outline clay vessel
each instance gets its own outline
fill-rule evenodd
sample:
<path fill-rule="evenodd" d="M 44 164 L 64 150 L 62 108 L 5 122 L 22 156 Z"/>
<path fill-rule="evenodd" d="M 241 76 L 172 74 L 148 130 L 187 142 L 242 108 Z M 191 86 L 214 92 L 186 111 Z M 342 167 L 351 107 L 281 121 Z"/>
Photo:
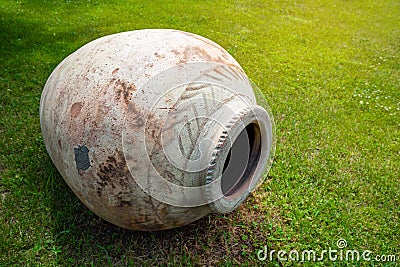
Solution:
<path fill-rule="evenodd" d="M 46 148 L 55 166 L 68 185 L 84 204 L 101 218 L 121 227 L 138 230 L 157 230 L 173 228 L 188 224 L 211 212 L 226 213 L 236 209 L 262 181 L 266 168 L 270 165 L 273 151 L 273 124 L 271 114 L 257 104 L 251 83 L 237 61 L 219 45 L 198 35 L 175 30 L 140 30 L 106 36 L 86 44 L 61 62 L 49 77 L 43 91 L 40 106 L 41 127 Z"/>

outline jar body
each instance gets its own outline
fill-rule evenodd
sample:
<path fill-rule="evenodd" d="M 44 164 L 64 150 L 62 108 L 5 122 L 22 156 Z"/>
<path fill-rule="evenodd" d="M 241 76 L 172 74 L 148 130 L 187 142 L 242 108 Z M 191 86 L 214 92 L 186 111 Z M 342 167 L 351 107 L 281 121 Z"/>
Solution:
<path fill-rule="evenodd" d="M 59 64 L 50 76 L 43 90 L 40 107 L 41 126 L 46 148 L 54 164 L 68 185 L 86 206 L 102 218 L 121 227 L 138 230 L 160 230 L 182 226 L 199 219 L 214 209 L 210 202 L 210 196 L 205 189 L 194 191 L 176 191 L 170 184 L 190 189 L 207 185 L 207 175 L 212 168 L 212 156 L 218 154 L 215 150 L 226 125 L 213 124 L 211 118 L 222 112 L 221 107 L 233 102 L 231 121 L 238 110 L 257 105 L 250 83 L 241 67 L 224 49 L 207 39 L 193 34 L 172 30 L 141 30 L 107 36 L 96 40 L 80 48 Z M 210 140 L 203 153 L 199 148 L 205 139 Z M 225 124 L 229 124 L 224 115 L 218 115 Z"/>

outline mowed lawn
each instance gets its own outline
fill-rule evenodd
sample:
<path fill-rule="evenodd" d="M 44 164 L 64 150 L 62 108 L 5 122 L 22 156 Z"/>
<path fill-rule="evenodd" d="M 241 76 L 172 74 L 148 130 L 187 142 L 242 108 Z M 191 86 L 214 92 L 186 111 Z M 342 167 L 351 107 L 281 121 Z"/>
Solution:
<path fill-rule="evenodd" d="M 400 47 L 400 2 L 368 0 L 240 1 L 156 1 L 0 0 L 0 266 L 109 266 L 164 265 L 179 266 L 204 265 L 251 266 L 263 264 L 290 266 L 299 262 L 259 261 L 256 253 L 266 245 L 271 250 L 337 249 L 337 240 L 346 239 L 348 249 L 372 251 L 372 255 L 395 255 L 400 262 Z M 210 215 L 186 227 L 162 232 L 138 232 L 121 229 L 104 221 L 87 209 L 70 190 L 53 165 L 45 149 L 39 126 L 39 99 L 46 79 L 61 60 L 84 44 L 99 37 L 118 32 L 146 28 L 172 28 L 200 34 L 220 44 L 235 57 L 255 84 L 261 88 L 273 112 L 276 124 L 277 146 L 274 162 L 265 182 L 240 208 L 228 215 Z M 318 265 L 362 266 L 372 264 L 364 261 L 334 262 L 326 259 Z M 395 266 L 393 262 L 373 262 L 377 266 Z"/>

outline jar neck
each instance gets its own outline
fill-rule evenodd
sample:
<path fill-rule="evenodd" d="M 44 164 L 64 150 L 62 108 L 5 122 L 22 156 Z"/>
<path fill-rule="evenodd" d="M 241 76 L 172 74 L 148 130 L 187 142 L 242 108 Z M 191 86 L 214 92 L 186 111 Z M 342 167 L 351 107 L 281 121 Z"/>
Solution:
<path fill-rule="evenodd" d="M 231 211 L 241 204 L 260 182 L 270 154 L 272 143 L 272 124 L 267 112 L 262 107 L 255 105 L 248 105 L 239 97 L 227 103 L 212 115 L 209 124 L 205 129 L 209 129 L 206 135 L 212 142 L 213 146 L 211 156 L 205 173 L 204 182 L 204 194 L 208 201 L 211 210 L 218 213 L 226 213 Z"/>

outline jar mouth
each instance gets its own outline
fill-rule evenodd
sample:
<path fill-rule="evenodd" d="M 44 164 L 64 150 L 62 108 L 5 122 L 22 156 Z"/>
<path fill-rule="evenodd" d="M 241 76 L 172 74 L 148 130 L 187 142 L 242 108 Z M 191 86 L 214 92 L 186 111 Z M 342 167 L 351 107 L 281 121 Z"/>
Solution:
<path fill-rule="evenodd" d="M 226 122 L 219 135 L 218 141 L 207 169 L 206 184 L 214 185 L 206 188 L 206 195 L 209 200 L 209 205 L 211 210 L 218 213 L 227 213 L 232 211 L 241 204 L 262 180 L 262 176 L 270 158 L 270 154 L 273 143 L 272 128 L 272 120 L 265 109 L 257 105 L 240 109 L 230 116 L 226 116 L 220 120 Z"/>
<path fill-rule="evenodd" d="M 233 199 L 239 195 L 248 188 L 252 177 L 255 172 L 260 159 L 262 146 L 261 145 L 261 130 L 256 120 L 247 125 L 239 134 L 229 151 L 225 160 L 221 178 L 221 189 L 224 197 Z"/>

